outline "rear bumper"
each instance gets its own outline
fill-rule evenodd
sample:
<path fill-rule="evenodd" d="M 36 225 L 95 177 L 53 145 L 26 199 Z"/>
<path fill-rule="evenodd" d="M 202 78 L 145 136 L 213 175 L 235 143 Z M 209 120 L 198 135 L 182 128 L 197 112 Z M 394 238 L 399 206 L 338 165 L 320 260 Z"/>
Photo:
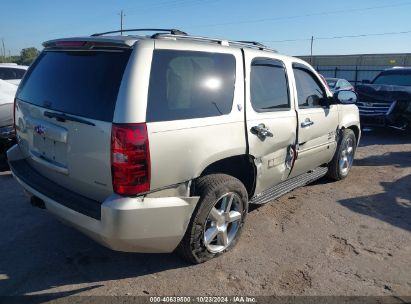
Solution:
<path fill-rule="evenodd" d="M 186 230 L 193 211 L 198 201 L 199 197 L 167 197 L 159 198 L 137 197 L 133 198 L 120 196 L 113 194 L 101 203 L 93 201 L 89 202 L 85 201 L 84 211 L 80 209 L 75 202 L 68 203 L 66 198 L 57 196 L 42 188 L 38 181 L 30 180 L 29 174 L 24 173 L 23 166 L 29 166 L 22 156 L 19 148 L 16 144 L 8 152 L 10 167 L 13 175 L 25 190 L 44 201 L 47 210 L 65 223 L 79 230 L 101 244 L 114 250 L 132 252 L 172 252 L 180 242 Z M 47 188 L 60 187 L 44 177 Z M 77 194 L 71 192 L 71 199 L 75 199 Z M 90 211 L 89 208 L 97 209 L 101 212 Z M 42 179 L 38 175 L 35 179 Z"/>

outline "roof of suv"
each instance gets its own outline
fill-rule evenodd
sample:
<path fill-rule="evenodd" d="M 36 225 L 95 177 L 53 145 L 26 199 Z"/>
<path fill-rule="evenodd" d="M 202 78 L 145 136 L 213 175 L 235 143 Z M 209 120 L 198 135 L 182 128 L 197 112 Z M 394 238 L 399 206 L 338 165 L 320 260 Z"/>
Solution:
<path fill-rule="evenodd" d="M 252 41 L 238 41 L 198 36 L 189 35 L 182 31 L 173 29 L 168 30 L 164 29 L 130 29 L 132 30 L 114 31 L 94 34 L 90 36 L 80 37 L 75 37 L 50 40 L 43 43 L 44 47 L 75 46 L 74 44 L 83 42 L 91 44 L 95 43 L 127 47 L 132 47 L 138 40 L 157 39 L 166 39 L 205 43 L 218 44 L 222 46 L 239 47 L 244 48 L 244 47 L 262 50 L 264 51 L 277 52 L 277 51 L 266 46 L 258 42 Z M 138 32 L 149 31 L 156 32 L 151 35 L 129 35 L 125 36 L 121 35 L 109 35 L 126 32 L 132 32 L 134 31 Z"/>
<path fill-rule="evenodd" d="M 130 30 L 116 31 L 95 34 L 88 36 L 64 38 L 46 41 L 42 44 L 46 48 L 66 48 L 87 47 L 90 49 L 95 49 L 99 47 L 118 48 L 132 48 L 138 40 L 157 40 L 159 39 L 178 42 L 202 45 L 206 44 L 239 49 L 246 48 L 258 51 L 265 52 L 276 53 L 281 60 L 289 60 L 296 63 L 300 63 L 305 65 L 309 65 L 307 62 L 299 58 L 280 54 L 274 49 L 272 49 L 258 42 L 252 41 L 240 41 L 189 35 L 182 31 L 173 29 L 168 30 L 162 29 L 134 29 Z M 148 35 L 121 35 L 124 32 L 134 32 L 154 32 L 154 34 Z M 118 33 L 119 35 L 113 35 Z"/>
<path fill-rule="evenodd" d="M 393 67 L 389 69 L 386 70 L 411 70 L 411 67 L 407 66 L 406 67 L 404 66 L 397 66 Z"/>
<path fill-rule="evenodd" d="M 394 68 L 390 68 L 385 70 L 380 73 L 385 74 L 391 74 L 391 73 L 395 74 L 396 72 L 400 73 L 405 72 L 408 74 L 409 73 L 411 73 L 411 67 L 392 67 Z"/>

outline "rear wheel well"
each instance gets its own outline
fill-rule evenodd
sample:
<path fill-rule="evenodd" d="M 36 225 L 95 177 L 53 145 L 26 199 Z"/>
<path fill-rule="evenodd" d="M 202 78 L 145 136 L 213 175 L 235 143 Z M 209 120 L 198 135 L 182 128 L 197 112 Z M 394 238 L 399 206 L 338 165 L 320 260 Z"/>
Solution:
<path fill-rule="evenodd" d="M 207 166 L 203 171 L 200 176 L 205 176 L 205 175 L 221 173 L 222 174 L 226 174 L 234 177 L 241 181 L 245 187 L 247 191 L 249 198 L 253 196 L 255 188 L 256 178 L 256 168 L 252 157 L 248 155 L 239 155 L 219 160 Z"/>

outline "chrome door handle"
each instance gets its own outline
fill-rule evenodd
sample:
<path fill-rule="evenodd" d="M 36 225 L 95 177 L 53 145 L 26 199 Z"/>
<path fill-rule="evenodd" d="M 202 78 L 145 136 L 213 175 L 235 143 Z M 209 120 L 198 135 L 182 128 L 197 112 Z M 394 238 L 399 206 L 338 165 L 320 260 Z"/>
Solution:
<path fill-rule="evenodd" d="M 302 128 L 307 128 L 315 124 L 313 123 L 315 122 L 311 121 L 308 117 L 307 119 L 304 119 L 306 120 L 302 122 L 301 125 Z"/>
<path fill-rule="evenodd" d="M 251 129 L 251 133 L 255 135 L 257 135 L 258 138 L 263 141 L 267 138 L 265 137 L 273 137 L 273 133 L 263 124 L 259 124 L 258 126 L 253 126 Z"/>

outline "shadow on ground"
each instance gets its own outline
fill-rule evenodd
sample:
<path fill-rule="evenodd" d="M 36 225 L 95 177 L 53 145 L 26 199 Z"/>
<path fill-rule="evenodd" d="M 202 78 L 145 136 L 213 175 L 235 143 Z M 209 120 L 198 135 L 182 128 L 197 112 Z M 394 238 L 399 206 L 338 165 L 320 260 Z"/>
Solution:
<path fill-rule="evenodd" d="M 408 231 L 411 231 L 411 174 L 392 182 L 384 182 L 380 185 L 384 187 L 384 192 L 373 196 L 363 196 L 339 201 L 340 204 L 355 212 L 379 219 L 380 220 Z"/>
<path fill-rule="evenodd" d="M 382 155 L 376 155 L 370 156 L 366 158 L 360 159 L 356 159 L 353 166 L 393 166 L 399 168 L 411 167 L 411 151 L 406 151 L 404 152 L 394 152 L 386 153 Z"/>
<path fill-rule="evenodd" d="M 190 266 L 174 254 L 141 254 L 116 252 L 102 247 L 72 229 L 64 227 L 59 223 L 51 219 L 47 221 L 43 219 L 41 224 L 30 229 L 15 233 L 15 237 L 12 241 L 2 245 L 1 251 L 0 274 L 0 295 L 21 295 L 36 292 L 41 292 L 52 288 L 76 284 L 94 284 L 86 289 L 73 286 L 69 294 L 74 295 L 85 290 L 93 289 L 102 286 L 100 282 L 130 278 L 134 278 L 173 269 Z M 67 292 L 47 293 L 47 297 L 58 298 L 67 296 Z"/>
<path fill-rule="evenodd" d="M 382 182 L 383 192 L 378 195 L 357 197 L 340 201 L 339 203 L 355 212 L 369 216 L 406 230 L 411 232 L 411 174 L 392 182 Z M 376 128 L 369 132 L 363 132 L 363 134 L 360 146 L 367 147 L 373 145 L 386 145 L 411 144 L 411 134 L 405 132 L 389 129 L 380 129 Z M 381 155 L 371 155 L 365 158 L 355 160 L 354 166 L 369 167 L 373 171 L 372 167 L 383 166 L 393 166 L 397 168 L 411 168 L 411 151 L 403 151 L 401 152 L 392 152 Z"/>
<path fill-rule="evenodd" d="M 29 206 L 28 201 L 21 189 L 9 174 L 0 176 L 0 213 L 2 217 L 0 224 L 0 295 L 21 295 L 49 290 L 47 297 L 58 298 L 76 294 L 102 286 L 102 282 L 144 276 L 172 269 L 190 266 L 175 254 L 138 254 L 117 252 L 104 248 L 75 230 L 65 226 L 49 215 L 46 211 Z M 70 292 L 61 292 L 52 289 L 75 284 L 88 284 L 85 286 L 70 286 Z M 136 293 L 142 287 L 135 286 Z M 145 290 L 140 290 L 141 294 Z"/>
<path fill-rule="evenodd" d="M 8 171 L 9 169 L 9 167 L 7 161 L 4 159 L 0 158 L 0 173 L 3 172 Z"/>
<path fill-rule="evenodd" d="M 361 147 L 375 145 L 387 145 L 404 144 L 411 143 L 411 135 L 409 131 L 403 131 L 387 128 L 372 128 L 367 131 L 362 130 L 362 134 L 360 144 Z"/>

